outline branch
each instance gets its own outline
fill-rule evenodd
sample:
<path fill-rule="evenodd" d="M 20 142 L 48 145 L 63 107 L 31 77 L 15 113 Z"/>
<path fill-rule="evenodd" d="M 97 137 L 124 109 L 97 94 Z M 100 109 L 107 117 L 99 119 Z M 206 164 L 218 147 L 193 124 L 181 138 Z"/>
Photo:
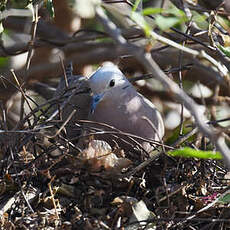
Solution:
<path fill-rule="evenodd" d="M 214 129 L 206 124 L 206 119 L 203 114 L 199 113 L 198 105 L 173 81 L 166 76 L 168 75 L 165 74 L 151 57 L 150 53 L 145 53 L 143 49 L 136 46 L 128 43 L 122 36 L 119 31 L 116 27 L 114 23 L 108 19 L 104 12 L 102 8 L 98 6 L 96 9 L 96 14 L 98 18 L 102 24 L 104 28 L 119 45 L 125 49 L 131 54 L 135 56 L 138 61 L 145 67 L 147 71 L 153 74 L 162 84 L 166 90 L 167 90 L 175 96 L 179 102 L 183 103 L 185 107 L 189 110 L 195 119 L 197 125 L 200 131 L 206 136 L 215 144 L 217 148 L 222 154 L 226 161 L 227 166 L 230 168 L 230 150 L 227 146 L 224 138 L 222 134 L 218 134 L 217 130 Z"/>

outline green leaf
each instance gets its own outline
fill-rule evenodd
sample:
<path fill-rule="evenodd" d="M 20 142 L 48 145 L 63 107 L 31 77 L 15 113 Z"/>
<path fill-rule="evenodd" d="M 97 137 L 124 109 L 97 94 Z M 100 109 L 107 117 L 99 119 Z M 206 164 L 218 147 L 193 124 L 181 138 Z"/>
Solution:
<path fill-rule="evenodd" d="M 177 17 L 181 17 L 182 19 L 182 17 L 186 19 L 187 20 L 186 14 L 184 13 L 185 12 L 175 7 L 171 7 L 173 8 L 166 9 L 165 8 L 164 13 L 173 15 Z"/>
<path fill-rule="evenodd" d="M 139 13 L 135 12 L 132 12 L 131 15 L 132 20 L 136 22 L 137 24 L 138 25 L 143 29 L 147 37 L 150 35 L 152 29 L 149 24 L 145 21 L 144 17 Z"/>
<path fill-rule="evenodd" d="M 222 155 L 218 152 L 208 151 L 197 150 L 187 147 L 181 149 L 175 150 L 168 152 L 169 155 L 175 157 L 184 157 L 189 158 L 194 157 L 192 158 L 209 159 L 222 159 Z"/>
<path fill-rule="evenodd" d="M 187 21 L 187 18 L 185 14 L 182 10 L 180 10 L 175 7 L 170 9 L 156 8 L 149 7 L 147 8 L 146 8 L 142 10 L 142 14 L 146 16 L 147 15 L 158 14 L 162 14 L 162 13 L 164 14 L 171 15 L 175 16 L 179 18 L 183 18 L 183 21 Z"/>
<path fill-rule="evenodd" d="M 3 68 L 7 66 L 9 62 L 9 57 L 0 57 L 0 68 Z"/>
<path fill-rule="evenodd" d="M 170 136 L 167 138 L 165 143 L 168 145 L 170 145 L 174 143 L 176 141 L 181 137 L 180 132 L 180 125 L 179 125 L 174 129 L 173 130 Z M 185 121 L 183 126 L 182 135 L 186 135 L 187 134 L 192 130 L 191 123 L 189 121 Z M 195 141 L 196 137 L 196 133 L 195 135 L 193 135 L 186 140 L 186 142 L 191 142 Z M 184 147 L 186 146 L 182 146 L 180 147 Z M 187 86 L 187 85 L 188 84 L 184 85 Z M 191 88 L 190 86 L 189 90 Z M 187 80 L 186 83 L 188 82 Z M 186 87 L 185 88 L 186 90 Z"/>
<path fill-rule="evenodd" d="M 158 25 L 160 29 L 164 31 L 170 28 L 171 27 L 172 27 L 181 22 L 182 21 L 178 18 L 174 17 L 166 17 L 159 15 L 157 15 L 155 19 L 156 24 Z"/>
<path fill-rule="evenodd" d="M 55 16 L 54 8 L 53 3 L 53 1 L 51 0 L 47 0 L 46 5 L 46 7 L 51 17 L 54 18 Z"/>
<path fill-rule="evenodd" d="M 161 8 L 154 8 L 148 7 L 150 8 L 146 8 L 142 10 L 142 15 L 147 16 L 147 15 L 158 14 L 163 12 L 163 9 Z"/>
<path fill-rule="evenodd" d="M 134 12 L 136 11 L 139 4 L 141 0 L 136 0 L 132 9 L 133 13 Z"/>
<path fill-rule="evenodd" d="M 207 21 L 206 22 L 207 17 L 206 15 L 200 14 L 195 11 L 191 12 L 193 13 L 193 19 L 195 23 L 196 23 L 199 28 L 203 29 L 207 29 L 209 25 Z"/>
<path fill-rule="evenodd" d="M 217 47 L 228 57 L 230 57 L 230 47 L 224 47 L 220 45 Z"/>
<path fill-rule="evenodd" d="M 228 204 L 230 203 L 230 193 L 226 192 L 226 194 L 225 194 L 218 199 L 218 202 Z"/>

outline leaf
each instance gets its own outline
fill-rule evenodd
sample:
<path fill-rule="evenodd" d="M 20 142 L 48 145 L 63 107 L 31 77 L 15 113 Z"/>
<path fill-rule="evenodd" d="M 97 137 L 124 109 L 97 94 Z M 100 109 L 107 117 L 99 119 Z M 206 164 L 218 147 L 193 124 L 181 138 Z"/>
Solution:
<path fill-rule="evenodd" d="M 147 15 L 158 14 L 163 12 L 163 9 L 161 8 L 153 8 L 149 7 L 142 10 L 142 15 L 147 16 Z"/>
<path fill-rule="evenodd" d="M 207 16 L 202 14 L 202 15 L 198 13 L 195 11 L 193 11 L 193 19 L 195 23 L 196 23 L 199 28 L 204 29 L 202 30 L 208 29 L 209 24 L 208 23 L 206 20 L 207 18 Z"/>
<path fill-rule="evenodd" d="M 174 127 L 172 134 L 167 138 L 165 143 L 169 145 L 173 144 L 176 141 L 181 137 L 180 132 L 180 125 L 178 125 L 175 129 Z M 192 130 L 191 123 L 187 121 L 186 120 L 183 126 L 182 135 L 186 135 L 187 134 Z M 196 136 L 197 135 L 193 135 L 186 140 L 189 142 L 191 142 L 195 140 Z M 187 85 L 186 84 L 184 88 L 186 89 L 186 85 L 187 86 L 192 85 L 190 84 Z M 182 147 L 186 147 L 184 146 L 179 146 Z M 191 88 L 193 86 L 189 87 Z"/>
<path fill-rule="evenodd" d="M 132 9 L 133 12 L 137 10 L 138 6 L 141 1 L 142 0 L 136 0 Z"/>
<path fill-rule="evenodd" d="M 222 196 L 218 199 L 218 202 L 228 204 L 230 203 L 230 193 L 228 192 Z"/>
<path fill-rule="evenodd" d="M 152 28 L 150 26 L 146 21 L 143 16 L 139 13 L 135 12 L 132 12 L 131 15 L 132 20 L 136 22 L 138 26 L 140 26 L 144 31 L 147 37 L 148 36 L 149 36 L 151 32 Z"/>
<path fill-rule="evenodd" d="M 229 204 L 230 202 L 230 190 L 227 190 L 227 191 L 220 195 L 218 199 L 218 202 L 224 204 Z"/>
<path fill-rule="evenodd" d="M 175 157 L 191 157 L 203 159 L 222 159 L 222 155 L 218 152 L 208 151 L 197 150 L 187 147 L 184 148 L 168 152 L 169 155 Z"/>
<path fill-rule="evenodd" d="M 230 47 L 224 47 L 220 45 L 217 47 L 228 57 L 230 57 Z"/>
<path fill-rule="evenodd" d="M 54 18 L 55 16 L 54 8 L 53 3 L 53 1 L 51 0 L 47 0 L 46 5 L 46 7 L 51 17 Z"/>
<path fill-rule="evenodd" d="M 181 21 L 179 18 L 175 17 L 166 17 L 159 15 L 157 15 L 155 19 L 156 24 L 158 25 L 160 29 L 164 31 L 170 28 L 171 27 L 172 27 L 181 22 Z"/>
<path fill-rule="evenodd" d="M 184 13 L 185 12 L 175 7 L 171 7 L 173 8 L 166 9 L 163 11 L 164 13 L 173 15 L 177 17 L 184 18 L 184 20 L 187 20 L 186 14 Z"/>

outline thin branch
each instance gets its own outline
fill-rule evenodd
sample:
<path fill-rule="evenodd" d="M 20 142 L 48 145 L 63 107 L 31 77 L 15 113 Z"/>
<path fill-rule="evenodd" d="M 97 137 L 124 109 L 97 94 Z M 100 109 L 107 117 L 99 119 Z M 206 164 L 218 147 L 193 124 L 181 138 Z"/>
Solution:
<path fill-rule="evenodd" d="M 173 81 L 166 76 L 168 75 L 165 74 L 151 57 L 150 53 L 145 53 L 143 49 L 136 46 L 128 43 L 122 36 L 119 31 L 116 27 L 114 23 L 107 17 L 101 7 L 96 7 L 96 13 L 98 18 L 104 27 L 105 29 L 118 44 L 125 49 L 131 54 L 135 56 L 138 61 L 145 67 L 147 71 L 151 73 L 161 82 L 165 89 L 172 93 L 180 102 L 184 104 L 186 108 L 190 111 L 193 116 L 200 131 L 206 136 L 215 144 L 217 148 L 222 154 L 226 161 L 227 166 L 230 168 L 230 150 L 226 144 L 224 138 L 221 133 L 219 133 L 214 129 L 206 124 L 206 119 L 203 114 L 199 113 L 199 106 Z M 200 52 L 196 51 L 198 52 L 194 52 L 194 55 L 198 55 Z M 183 48 L 182 50 L 186 52 Z"/>

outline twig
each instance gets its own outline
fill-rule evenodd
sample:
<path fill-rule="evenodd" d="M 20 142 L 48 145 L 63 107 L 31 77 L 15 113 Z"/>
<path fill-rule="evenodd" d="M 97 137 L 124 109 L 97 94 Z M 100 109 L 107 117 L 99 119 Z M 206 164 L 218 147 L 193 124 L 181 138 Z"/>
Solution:
<path fill-rule="evenodd" d="M 106 127 L 112 130 L 113 131 L 100 131 L 95 133 L 91 133 L 86 135 L 83 135 L 79 137 L 77 137 L 77 139 L 82 138 L 86 136 L 89 136 L 95 134 L 97 135 L 112 134 L 129 137 L 133 139 L 130 139 L 142 149 L 144 148 L 135 140 L 133 138 L 138 139 L 138 140 L 147 142 L 152 143 L 152 144 L 161 146 L 167 148 L 172 149 L 172 147 L 166 145 L 150 139 L 145 138 L 132 134 L 120 131 L 120 130 L 116 128 L 105 123 L 98 122 L 86 120 L 79 120 L 78 122 L 89 124 L 94 124 Z"/>
<path fill-rule="evenodd" d="M 37 26 L 38 20 L 38 4 L 35 4 L 35 11 L 33 11 L 33 27 L 31 37 L 31 41 L 29 43 L 29 51 L 27 56 L 25 72 L 24 82 L 26 83 L 28 78 L 28 72 L 30 65 L 32 57 L 33 49 L 33 44 L 35 40 Z M 21 101 L 20 116 L 20 120 L 23 119 L 24 113 L 24 108 L 25 96 L 21 97 Z M 23 89 L 22 87 L 23 94 L 24 93 L 25 93 Z M 17 126 L 16 129 L 18 128 L 18 125 L 15 126 Z"/>
<path fill-rule="evenodd" d="M 28 199 L 27 199 L 22 187 L 21 181 L 20 181 L 17 170 L 15 164 L 14 154 L 12 148 L 10 148 L 10 155 L 13 163 L 13 167 L 16 175 L 17 176 L 17 180 L 20 187 L 21 193 L 30 210 L 33 214 L 34 212 L 34 211 L 29 202 Z"/>
<path fill-rule="evenodd" d="M 54 135 L 50 136 L 46 136 L 49 138 L 54 138 L 58 135 L 59 135 L 61 131 L 65 128 L 65 126 L 70 120 L 74 115 L 76 112 L 76 110 L 74 109 L 64 122 Z"/>

